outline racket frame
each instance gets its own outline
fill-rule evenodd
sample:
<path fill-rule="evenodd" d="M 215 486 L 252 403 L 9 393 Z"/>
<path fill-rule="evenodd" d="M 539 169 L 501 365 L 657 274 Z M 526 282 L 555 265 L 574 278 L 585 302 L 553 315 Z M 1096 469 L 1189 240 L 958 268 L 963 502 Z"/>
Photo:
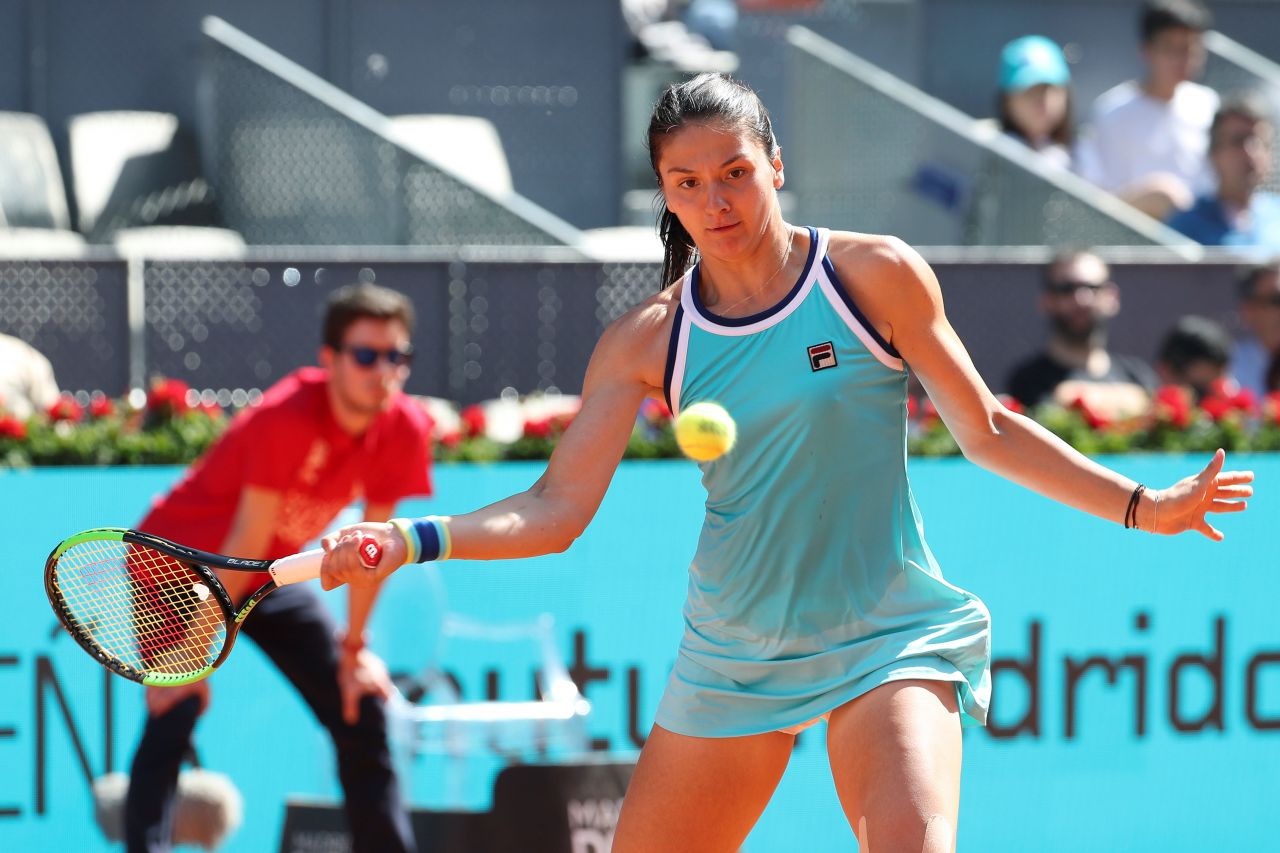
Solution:
<path fill-rule="evenodd" d="M 151 534 L 124 528 L 95 528 L 78 533 L 64 540 L 50 554 L 45 567 L 45 590 L 58 619 L 80 646 L 100 664 L 116 674 L 133 681 L 151 686 L 177 686 L 206 678 L 224 662 L 233 647 L 239 628 L 247 616 L 266 595 L 281 585 L 270 579 L 247 598 L 237 610 L 213 568 L 243 572 L 270 573 L 273 561 L 236 558 L 190 548 Z M 74 546 L 88 541 L 118 541 L 152 549 L 180 561 L 201 579 L 217 599 L 226 625 L 226 636 L 219 654 L 213 662 L 199 672 L 181 674 L 145 672 L 124 664 L 104 652 L 69 610 L 55 583 L 56 567 L 60 556 Z"/>

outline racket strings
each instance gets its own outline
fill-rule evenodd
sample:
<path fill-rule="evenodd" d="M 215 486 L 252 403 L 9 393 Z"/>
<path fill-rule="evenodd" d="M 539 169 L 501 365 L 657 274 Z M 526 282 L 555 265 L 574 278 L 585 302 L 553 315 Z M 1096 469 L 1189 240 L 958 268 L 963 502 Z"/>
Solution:
<path fill-rule="evenodd" d="M 67 610 L 101 652 L 128 667 L 145 673 L 196 674 L 214 663 L 226 639 L 226 624 L 222 606 L 203 578 L 179 560 L 144 546 L 112 540 L 90 540 L 73 545 L 58 558 L 53 583 Z"/>

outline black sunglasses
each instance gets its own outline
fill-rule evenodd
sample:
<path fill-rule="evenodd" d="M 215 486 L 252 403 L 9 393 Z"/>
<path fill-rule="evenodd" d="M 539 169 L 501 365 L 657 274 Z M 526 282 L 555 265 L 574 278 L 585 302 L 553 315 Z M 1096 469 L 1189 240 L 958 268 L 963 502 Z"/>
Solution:
<path fill-rule="evenodd" d="M 1048 282 L 1046 289 L 1051 293 L 1057 295 L 1071 295 L 1082 289 L 1087 289 L 1095 292 L 1105 287 L 1108 282 L 1094 282 L 1075 280 L 1057 280 Z"/>
<path fill-rule="evenodd" d="M 369 368 L 375 366 L 380 356 L 388 363 L 395 366 L 408 366 L 412 361 L 414 353 L 411 347 L 403 349 L 395 348 L 383 350 L 362 346 L 347 346 L 335 348 L 340 352 L 346 350 L 358 366 Z"/>

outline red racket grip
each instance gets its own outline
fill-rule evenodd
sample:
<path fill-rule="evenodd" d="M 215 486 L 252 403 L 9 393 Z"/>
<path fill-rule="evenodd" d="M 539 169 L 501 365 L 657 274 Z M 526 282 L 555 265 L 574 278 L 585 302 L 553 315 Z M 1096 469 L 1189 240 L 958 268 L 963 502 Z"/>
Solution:
<path fill-rule="evenodd" d="M 358 548 L 361 562 L 366 568 L 372 569 L 376 568 L 380 560 L 382 554 L 382 550 L 381 546 L 377 540 L 370 536 L 364 536 L 360 541 Z"/>

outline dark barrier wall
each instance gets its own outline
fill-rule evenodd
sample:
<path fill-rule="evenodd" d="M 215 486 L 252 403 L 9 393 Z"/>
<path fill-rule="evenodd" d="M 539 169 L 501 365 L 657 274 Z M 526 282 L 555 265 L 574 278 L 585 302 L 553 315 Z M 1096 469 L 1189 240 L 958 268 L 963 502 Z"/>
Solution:
<path fill-rule="evenodd" d="M 443 112 L 482 116 L 493 120 L 506 148 L 516 190 L 579 227 L 609 226 L 617 221 L 620 190 L 619 145 L 621 68 L 627 53 L 619 3 L 575 0 L 432 2 L 393 0 L 215 0 L 177 3 L 155 0 L 103 3 L 93 0 L 0 0 L 0 110 L 21 110 L 44 115 L 65 157 L 66 120 L 77 113 L 118 108 L 174 112 L 187 127 L 194 127 L 196 86 L 202 40 L 199 24 L 204 15 L 216 15 L 385 113 Z M 521 87 L 539 87 L 536 98 L 520 98 Z"/>
<path fill-rule="evenodd" d="M 554 388 L 567 393 L 579 393 L 589 355 L 605 325 L 654 290 L 659 270 L 652 264 L 496 262 L 318 261 L 313 258 L 289 261 L 147 262 L 144 273 L 146 306 L 145 373 L 177 377 L 200 389 L 264 388 L 298 365 L 315 363 L 323 301 L 337 287 L 362 279 L 400 289 L 414 299 L 420 323 L 415 343 L 419 353 L 408 388 L 413 393 L 444 397 L 465 403 L 495 397 L 507 386 L 523 393 Z M 63 388 L 121 393 L 127 381 L 128 331 L 125 316 L 125 266 L 119 262 L 0 262 L 0 332 L 17 335 L 47 350 Z M 988 384 L 1001 391 L 1012 364 L 1038 350 L 1046 328 L 1038 313 L 1042 269 L 1040 264 L 936 263 L 949 316 Z M 1225 263 L 1195 265 L 1117 264 L 1112 273 L 1122 292 L 1122 309 L 1111 330 L 1113 350 L 1153 360 L 1162 336 L 1183 314 L 1200 313 L 1233 327 L 1235 310 L 1234 267 Z"/>

